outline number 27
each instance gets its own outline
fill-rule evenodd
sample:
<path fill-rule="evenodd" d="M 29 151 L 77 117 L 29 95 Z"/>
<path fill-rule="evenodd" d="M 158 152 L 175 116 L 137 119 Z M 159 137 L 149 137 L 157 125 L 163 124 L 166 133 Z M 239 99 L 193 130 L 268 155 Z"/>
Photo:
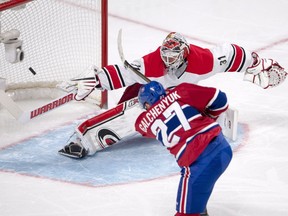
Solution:
<path fill-rule="evenodd" d="M 160 132 L 162 136 L 162 143 L 167 147 L 172 147 L 178 143 L 180 139 L 180 137 L 174 134 L 177 131 L 182 127 L 185 131 L 191 129 L 190 125 L 181 107 L 178 102 L 173 102 L 163 113 L 163 114 L 166 119 L 167 120 L 156 119 L 152 126 L 151 125 L 151 130 L 154 134 L 155 136 L 159 136 Z M 174 128 L 170 129 L 169 130 L 169 135 L 168 132 L 168 128 L 166 123 L 167 123 L 173 119 L 175 117 L 177 117 L 180 123 L 179 125 L 173 125 Z"/>

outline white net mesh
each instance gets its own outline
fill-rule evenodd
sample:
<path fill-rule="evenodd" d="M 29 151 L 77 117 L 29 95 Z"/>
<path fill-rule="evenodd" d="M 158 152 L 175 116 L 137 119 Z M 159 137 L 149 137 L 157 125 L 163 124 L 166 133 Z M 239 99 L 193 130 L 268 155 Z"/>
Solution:
<path fill-rule="evenodd" d="M 101 0 L 35 0 L 26 4 L 26 7 L 18 10 L 9 9 L 1 12 L 1 33 L 16 29 L 21 32 L 19 39 L 23 41 L 24 61 L 11 64 L 5 60 L 5 43 L 0 43 L 0 77 L 5 78 L 6 80 L 7 89 L 13 89 L 31 87 L 39 87 L 55 86 L 56 83 L 70 79 L 81 74 L 92 65 L 90 64 L 101 65 Z"/>

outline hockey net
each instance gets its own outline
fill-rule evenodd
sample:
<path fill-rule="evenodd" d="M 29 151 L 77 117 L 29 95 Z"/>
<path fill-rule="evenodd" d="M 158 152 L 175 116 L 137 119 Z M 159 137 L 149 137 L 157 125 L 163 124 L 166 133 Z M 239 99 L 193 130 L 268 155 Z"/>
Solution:
<path fill-rule="evenodd" d="M 5 83 L 5 92 L 11 96 L 13 100 L 21 100 L 25 99 L 25 95 L 29 98 L 34 97 L 38 98 L 52 95 L 50 89 L 60 90 L 56 87 L 64 81 L 68 81 L 72 78 L 78 77 L 87 72 L 92 65 L 103 66 L 107 64 L 107 0 L 9 0 L 0 0 L 0 33 L 8 35 L 16 29 L 20 34 L 18 40 L 23 43 L 21 47 L 21 52 L 17 58 L 13 60 L 16 50 L 6 49 L 7 44 L 3 38 L 0 44 L 0 77 Z M 95 91 L 94 99 L 97 100 L 100 106 L 105 106 L 107 96 L 105 92 Z"/>

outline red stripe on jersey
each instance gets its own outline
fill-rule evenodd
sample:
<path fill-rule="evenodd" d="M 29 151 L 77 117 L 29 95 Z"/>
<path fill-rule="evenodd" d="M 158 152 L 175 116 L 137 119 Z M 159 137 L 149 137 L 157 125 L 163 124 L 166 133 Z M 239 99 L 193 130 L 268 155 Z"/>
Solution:
<path fill-rule="evenodd" d="M 223 108 L 216 110 L 209 110 L 209 116 L 213 118 L 218 118 L 220 114 L 224 112 L 224 111 L 228 109 L 228 104 L 226 104 Z"/>
<path fill-rule="evenodd" d="M 114 108 L 107 111 L 87 120 L 80 124 L 77 128 L 78 131 L 83 135 L 88 131 L 93 128 L 106 122 L 119 116 L 123 115 L 125 108 L 125 104 L 119 104 Z"/>
<path fill-rule="evenodd" d="M 189 182 L 190 173 L 190 169 L 189 167 L 185 167 L 185 173 L 182 179 L 181 197 L 180 202 L 180 212 L 182 213 L 186 213 L 187 198 L 188 190 L 187 190 Z"/>
<path fill-rule="evenodd" d="M 231 61 L 233 62 L 231 66 L 228 70 L 229 72 L 233 72 L 238 71 L 241 66 L 242 66 L 243 58 L 245 54 L 242 49 L 242 48 L 234 44 L 232 44 L 235 54 L 233 59 Z"/>
<path fill-rule="evenodd" d="M 117 89 L 123 87 L 124 87 L 121 81 L 121 78 L 119 73 L 120 73 L 114 65 L 108 65 L 110 66 L 106 66 L 105 68 L 108 72 L 109 73 L 105 73 L 109 76 L 109 78 L 113 87 L 113 89 Z"/>

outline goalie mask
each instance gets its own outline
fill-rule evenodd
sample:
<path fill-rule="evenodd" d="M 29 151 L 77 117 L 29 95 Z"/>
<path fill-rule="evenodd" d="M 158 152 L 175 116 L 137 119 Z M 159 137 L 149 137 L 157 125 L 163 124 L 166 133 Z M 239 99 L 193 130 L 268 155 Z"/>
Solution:
<path fill-rule="evenodd" d="M 160 83 L 155 81 L 151 81 L 150 83 L 143 85 L 140 87 L 138 95 L 139 102 L 144 109 L 146 103 L 150 105 L 151 106 L 154 104 L 163 97 L 166 96 L 166 92 L 164 88 Z"/>
<path fill-rule="evenodd" d="M 186 67 L 183 69 L 182 67 L 185 62 L 187 66 L 187 64 L 186 59 L 190 51 L 189 46 L 185 38 L 180 34 L 175 32 L 172 32 L 168 34 L 168 35 L 164 40 L 161 46 L 160 51 L 161 58 L 167 68 L 167 72 L 175 74 L 178 78 L 182 75 Z M 179 70 L 181 67 L 181 72 L 178 71 L 178 74 L 177 72 L 178 68 Z"/>

